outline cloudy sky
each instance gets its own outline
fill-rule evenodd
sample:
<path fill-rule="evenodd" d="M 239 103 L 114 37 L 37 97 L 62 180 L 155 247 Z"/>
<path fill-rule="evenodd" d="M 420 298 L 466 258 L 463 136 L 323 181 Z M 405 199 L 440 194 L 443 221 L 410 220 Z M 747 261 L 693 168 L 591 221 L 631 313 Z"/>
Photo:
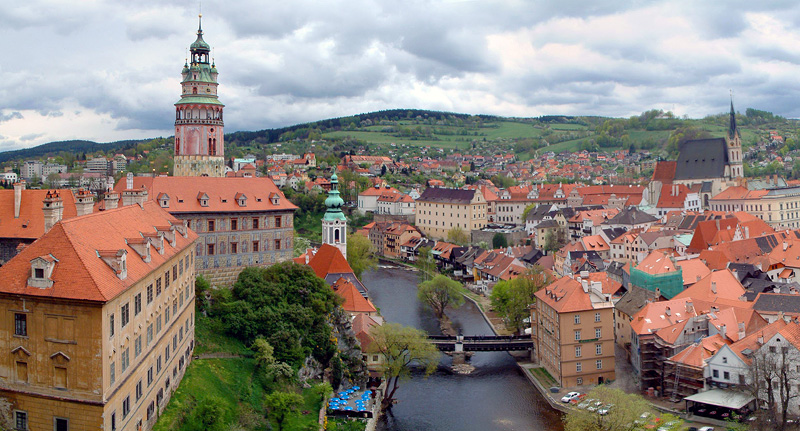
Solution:
<path fill-rule="evenodd" d="M 550 114 L 629 116 L 655 107 L 695 118 L 727 110 L 731 88 L 738 108 L 755 107 L 793 118 L 800 117 L 800 5 L 799 1 L 591 1 L 447 0 L 437 1 L 327 0 L 259 1 L 251 0 L 205 0 L 202 6 L 205 40 L 214 48 L 227 131 L 257 130 L 383 109 L 414 108 L 522 117 Z M 30 0 L 1 2 L 0 11 L 0 152 L 65 139 L 105 141 L 172 135 L 173 104 L 179 99 L 180 71 L 197 28 L 197 0 L 139 0 L 131 2 L 104 0 Z"/>

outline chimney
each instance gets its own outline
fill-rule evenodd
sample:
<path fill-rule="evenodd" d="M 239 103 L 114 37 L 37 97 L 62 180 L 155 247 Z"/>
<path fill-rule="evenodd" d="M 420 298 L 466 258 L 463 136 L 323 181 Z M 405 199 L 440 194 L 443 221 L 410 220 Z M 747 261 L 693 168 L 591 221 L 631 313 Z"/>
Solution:
<path fill-rule="evenodd" d="M 77 191 L 76 196 L 76 201 L 75 203 L 77 212 L 77 216 L 81 216 L 91 214 L 93 210 L 94 200 L 93 193 L 87 190 L 81 188 Z"/>
<path fill-rule="evenodd" d="M 786 251 L 788 248 L 788 244 L 785 240 L 783 243 L 783 251 Z"/>
<path fill-rule="evenodd" d="M 744 230 L 745 238 L 745 239 L 749 239 L 750 238 L 749 231 L 749 226 L 745 226 Z"/>
<path fill-rule="evenodd" d="M 686 312 L 687 314 L 691 314 L 693 311 L 693 302 L 691 301 L 686 301 L 685 305 L 686 307 Z"/>
<path fill-rule="evenodd" d="M 714 294 L 718 293 L 717 292 L 717 288 L 716 283 L 717 282 L 713 281 L 711 283 L 711 292 Z"/>
<path fill-rule="evenodd" d="M 738 325 L 738 339 L 741 339 L 745 337 L 746 335 L 745 326 L 744 322 L 739 322 Z"/>
<path fill-rule="evenodd" d="M 133 188 L 133 173 L 131 172 L 129 172 L 126 177 L 126 189 L 128 190 L 132 190 Z"/>
<path fill-rule="evenodd" d="M 45 232 L 49 231 L 55 224 L 62 220 L 63 212 L 63 202 L 57 191 L 48 191 L 44 200 L 43 201 L 43 206 L 44 226 Z"/>
<path fill-rule="evenodd" d="M 763 333 L 758 336 L 757 341 L 759 345 L 763 345 L 764 343 Z"/>
<path fill-rule="evenodd" d="M 22 191 L 25 190 L 26 184 L 24 181 L 19 181 L 21 182 L 14 183 L 14 217 L 19 219 L 20 212 L 22 195 Z"/>
<path fill-rule="evenodd" d="M 725 324 L 722 324 L 720 328 L 720 334 L 724 339 L 726 336 L 726 334 L 727 328 Z"/>
<path fill-rule="evenodd" d="M 581 282 L 582 287 L 584 292 L 587 293 L 588 293 L 589 285 L 587 280 L 586 279 L 582 279 Z"/>
<path fill-rule="evenodd" d="M 665 315 L 670 316 L 671 316 L 671 310 L 669 306 L 667 306 L 665 310 Z"/>
<path fill-rule="evenodd" d="M 119 193 L 110 188 L 105 194 L 104 199 L 104 206 L 105 210 L 117 209 L 119 198 Z"/>

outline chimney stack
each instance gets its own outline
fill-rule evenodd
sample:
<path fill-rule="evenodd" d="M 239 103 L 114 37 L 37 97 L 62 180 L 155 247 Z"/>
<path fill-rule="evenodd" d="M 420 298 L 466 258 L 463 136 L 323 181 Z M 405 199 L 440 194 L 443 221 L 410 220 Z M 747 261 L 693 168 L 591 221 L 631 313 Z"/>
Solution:
<path fill-rule="evenodd" d="M 47 232 L 57 223 L 62 220 L 63 212 L 63 202 L 57 191 L 53 190 L 54 191 L 48 191 L 44 200 L 43 201 L 43 211 L 45 232 Z"/>
<path fill-rule="evenodd" d="M 105 210 L 117 209 L 119 198 L 119 193 L 110 188 L 105 194 L 104 199 L 104 206 Z"/>
<path fill-rule="evenodd" d="M 714 294 L 718 293 L 717 292 L 717 288 L 716 283 L 717 282 L 713 281 L 711 283 L 711 292 Z"/>
<path fill-rule="evenodd" d="M 133 174 L 134 173 L 130 172 L 126 175 L 126 189 L 128 190 L 132 190 L 133 188 Z"/>
<path fill-rule="evenodd" d="M 19 218 L 21 206 L 22 191 L 25 190 L 26 184 L 23 180 L 14 184 L 14 217 Z"/>
<path fill-rule="evenodd" d="M 665 314 L 668 316 L 672 315 L 671 314 L 671 310 L 669 306 L 667 306 L 665 310 Z"/>
<path fill-rule="evenodd" d="M 76 196 L 76 203 L 77 216 L 81 216 L 91 214 L 93 210 L 94 200 L 93 193 L 87 190 L 81 188 L 77 191 Z"/>
<path fill-rule="evenodd" d="M 723 338 L 727 337 L 726 336 L 726 333 L 727 329 L 725 324 L 722 324 L 720 328 L 720 333 Z"/>

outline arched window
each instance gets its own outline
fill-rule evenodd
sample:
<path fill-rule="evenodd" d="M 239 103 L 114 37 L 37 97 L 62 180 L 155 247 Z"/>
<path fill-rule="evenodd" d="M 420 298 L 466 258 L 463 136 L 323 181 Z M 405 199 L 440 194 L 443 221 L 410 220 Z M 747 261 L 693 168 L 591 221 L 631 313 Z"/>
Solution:
<path fill-rule="evenodd" d="M 198 94 L 197 87 L 193 87 L 193 94 Z"/>
<path fill-rule="evenodd" d="M 340 230 L 338 229 L 334 229 L 334 241 L 335 243 L 339 243 L 340 241 Z"/>

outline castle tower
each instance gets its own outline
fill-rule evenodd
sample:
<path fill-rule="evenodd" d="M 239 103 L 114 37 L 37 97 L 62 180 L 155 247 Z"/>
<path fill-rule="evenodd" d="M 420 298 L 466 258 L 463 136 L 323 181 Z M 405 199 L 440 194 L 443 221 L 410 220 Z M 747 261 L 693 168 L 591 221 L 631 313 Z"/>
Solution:
<path fill-rule="evenodd" d="M 174 176 L 202 176 L 223 177 L 224 171 L 223 104 L 218 100 L 217 89 L 218 85 L 217 80 L 218 73 L 214 63 L 210 58 L 210 47 L 203 39 L 202 25 L 200 21 L 196 40 L 190 46 L 191 62 L 185 63 L 182 73 L 182 90 L 181 99 L 176 103 L 174 172 Z"/>
<path fill-rule="evenodd" d="M 344 203 L 343 199 L 339 196 L 338 185 L 338 178 L 335 171 L 331 178 L 331 188 L 325 201 L 327 209 L 322 220 L 322 242 L 339 248 L 343 255 L 346 257 L 347 223 L 346 218 L 342 211 L 342 207 Z"/>
<path fill-rule="evenodd" d="M 729 128 L 726 139 L 726 144 L 728 156 L 729 171 L 729 179 L 743 178 L 742 150 L 741 143 L 741 138 L 736 123 L 735 113 L 732 98 L 731 100 L 731 106 Z"/>

